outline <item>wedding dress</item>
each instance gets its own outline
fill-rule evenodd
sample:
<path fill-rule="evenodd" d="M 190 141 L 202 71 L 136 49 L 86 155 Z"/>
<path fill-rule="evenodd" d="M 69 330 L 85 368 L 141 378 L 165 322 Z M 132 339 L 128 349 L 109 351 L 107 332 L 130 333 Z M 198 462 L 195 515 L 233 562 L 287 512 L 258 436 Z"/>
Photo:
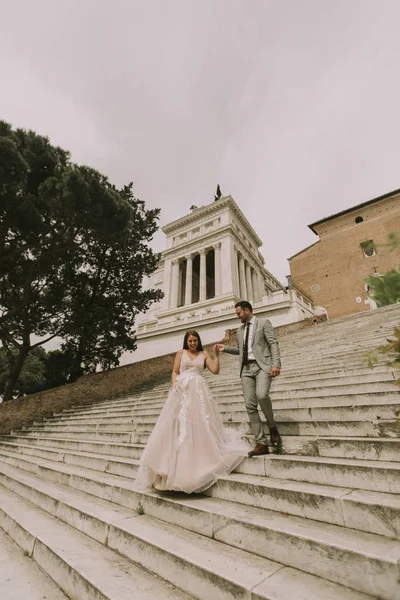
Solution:
<path fill-rule="evenodd" d="M 202 351 L 192 360 L 188 352 L 184 350 L 181 357 L 180 372 L 175 381 L 175 388 L 171 389 L 167 399 L 140 459 L 140 465 L 135 484 L 136 489 L 147 489 L 153 487 L 160 490 L 171 490 L 189 493 L 202 492 L 213 484 L 218 478 L 231 472 L 245 457 L 249 449 L 246 443 L 241 440 L 241 433 L 225 427 L 210 390 L 202 374 L 204 370 L 204 355 Z"/>

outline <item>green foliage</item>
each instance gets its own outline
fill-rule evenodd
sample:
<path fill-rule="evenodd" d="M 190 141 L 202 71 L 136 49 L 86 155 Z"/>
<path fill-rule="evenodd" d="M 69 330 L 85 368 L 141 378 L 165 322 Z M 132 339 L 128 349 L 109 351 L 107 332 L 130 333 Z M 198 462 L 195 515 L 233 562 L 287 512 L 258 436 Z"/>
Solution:
<path fill-rule="evenodd" d="M 400 369 L 400 327 L 395 327 L 393 335 L 395 337 L 387 339 L 387 343 L 380 346 L 373 350 L 369 351 L 366 355 L 366 362 L 368 367 L 371 368 L 378 362 L 380 356 L 386 357 L 386 365 L 396 369 Z M 397 379 L 396 384 L 400 386 L 400 379 Z"/>
<path fill-rule="evenodd" d="M 0 339 L 8 363 L 8 376 L 4 391 L 4 399 L 10 398 L 28 354 L 38 346 L 57 336 L 64 340 L 62 351 L 63 357 L 54 358 L 60 368 L 64 358 L 69 360 L 69 380 L 100 367 L 106 368 L 117 365 L 122 352 L 135 349 L 134 326 L 136 314 L 147 310 L 151 303 L 163 297 L 160 290 L 143 290 L 142 279 L 154 271 L 159 257 L 147 246 L 157 228 L 159 210 L 146 210 L 144 203 L 134 197 L 131 184 L 118 190 L 107 178 L 91 168 L 73 165 L 67 152 L 50 144 L 49 140 L 30 131 L 14 130 L 6 123 L 0 121 Z M 32 345 L 33 334 L 42 339 Z"/>
<path fill-rule="evenodd" d="M 376 301 L 378 306 L 383 306 L 400 302 L 400 274 L 399 270 L 393 269 L 382 276 L 376 277 L 370 277 L 366 280 L 370 288 L 370 295 Z M 378 362 L 380 356 L 386 357 L 386 364 L 396 369 L 400 369 L 400 327 L 395 327 L 393 334 L 393 338 L 387 339 L 387 343 L 382 345 L 366 354 L 366 363 L 370 369 Z M 400 247 L 400 233 L 391 233 L 388 237 L 388 246 L 392 251 Z M 395 382 L 400 386 L 400 378 Z"/>
<path fill-rule="evenodd" d="M 382 276 L 370 276 L 365 280 L 369 287 L 369 294 L 376 302 L 379 307 L 388 305 L 400 302 L 400 273 L 399 268 L 393 268 Z M 400 233 L 396 232 L 393 232 L 388 235 L 388 243 L 383 246 L 387 247 L 390 251 L 394 251 L 400 247 Z"/>
<path fill-rule="evenodd" d="M 400 302 L 400 271 L 396 269 L 392 269 L 382 276 L 372 276 L 365 280 L 367 281 L 369 288 L 369 294 L 376 302 L 379 307 L 397 303 Z"/>
<path fill-rule="evenodd" d="M 58 387 L 68 382 L 70 372 L 73 364 L 74 358 L 71 352 L 58 350 L 47 352 L 42 347 L 38 346 L 29 353 L 21 369 L 13 391 L 13 397 L 19 397 L 41 391 L 47 389 Z M 0 396 L 4 394 L 6 382 L 7 382 L 9 366 L 7 354 L 5 348 L 0 348 Z M 12 354 L 17 355 L 17 351 L 15 349 Z"/>
<path fill-rule="evenodd" d="M 27 357 L 22 367 L 15 387 L 14 394 L 16 397 L 40 391 L 46 388 L 45 363 L 45 351 L 41 348 L 35 348 Z M 4 392 L 8 376 L 8 363 L 5 349 L 0 347 L 0 394 L 1 396 Z"/>

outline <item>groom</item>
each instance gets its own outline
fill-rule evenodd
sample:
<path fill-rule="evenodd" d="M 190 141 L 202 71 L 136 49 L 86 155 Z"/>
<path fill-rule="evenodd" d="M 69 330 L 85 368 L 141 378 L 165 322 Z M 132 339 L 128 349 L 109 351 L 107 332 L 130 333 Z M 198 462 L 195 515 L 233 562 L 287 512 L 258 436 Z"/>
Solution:
<path fill-rule="evenodd" d="M 241 363 L 240 372 L 245 404 L 253 433 L 256 439 L 256 447 L 248 453 L 249 457 L 263 455 L 269 453 L 266 436 L 258 410 L 258 403 L 267 420 L 270 432 L 271 444 L 276 447 L 280 444 L 281 438 L 275 423 L 269 392 L 272 378 L 279 375 L 281 365 L 279 347 L 273 328 L 269 320 L 255 318 L 252 306 L 248 301 L 240 301 L 235 306 L 237 317 L 241 320 L 242 324 L 237 333 L 237 339 L 238 347 L 232 347 L 221 344 L 216 344 L 214 349 L 218 352 L 223 352 L 240 355 Z"/>

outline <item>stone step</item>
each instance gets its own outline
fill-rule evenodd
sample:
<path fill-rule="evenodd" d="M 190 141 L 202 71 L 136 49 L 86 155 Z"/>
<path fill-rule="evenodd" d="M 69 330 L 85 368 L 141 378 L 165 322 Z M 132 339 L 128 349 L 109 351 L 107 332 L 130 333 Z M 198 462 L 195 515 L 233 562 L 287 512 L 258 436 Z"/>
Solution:
<path fill-rule="evenodd" d="M 295 422 L 306 421 L 325 421 L 340 420 L 365 421 L 381 419 L 391 419 L 397 416 L 400 410 L 400 397 L 399 402 L 395 404 L 365 405 L 340 407 L 340 406 L 323 407 L 275 409 L 274 414 L 277 422 L 291 421 Z M 89 414 L 86 416 L 54 417 L 39 421 L 34 421 L 33 426 L 40 425 L 44 427 L 56 425 L 62 426 L 67 425 L 97 425 L 105 422 L 109 424 L 121 424 L 146 422 L 149 417 L 157 418 L 163 405 L 161 404 L 153 408 L 143 409 L 131 409 L 113 416 L 111 412 L 103 415 L 93 416 Z M 221 405 L 220 409 L 223 416 L 230 415 L 240 415 L 243 420 L 247 420 L 244 408 L 244 400 Z"/>
<path fill-rule="evenodd" d="M 400 537 L 400 499 L 398 495 L 367 491 L 364 500 L 360 491 L 349 488 L 337 487 L 235 473 L 218 480 L 214 486 L 207 491 L 206 495 L 226 500 L 233 498 L 239 503 L 320 521 L 337 525 L 356 528 L 361 531 L 383 535 L 388 530 L 386 522 L 389 517 L 396 535 Z M 133 490 L 133 481 L 71 465 L 61 465 L 49 460 L 30 456 L 6 455 L 3 451 L 0 473 L 7 473 L 8 466 L 19 468 L 42 476 L 56 483 L 63 483 L 108 500 L 113 499 L 114 488 Z M 371 508 L 372 503 L 381 507 L 380 515 L 374 514 Z M 371 520 L 371 511 L 375 519 Z"/>
<path fill-rule="evenodd" d="M 75 449 L 76 450 L 129 458 L 139 458 L 144 448 L 144 443 L 119 443 L 108 441 L 85 440 L 56 437 L 13 435 L 0 436 L 0 440 L 50 447 Z M 315 436 L 287 436 L 285 440 L 285 454 L 297 454 L 307 456 L 335 456 L 332 452 L 336 451 L 339 458 L 346 457 L 346 453 L 352 438 L 319 438 Z M 359 438 L 354 440 L 351 450 L 356 454 L 348 458 L 358 458 L 371 460 L 398 461 L 398 449 L 397 440 Z M 245 435 L 252 446 L 255 440 Z M 378 456 L 379 452 L 383 453 L 382 458 Z M 321 442 L 321 448 L 318 447 L 318 442 Z M 331 442 L 331 448 L 327 443 Z M 272 453 L 277 452 L 273 448 Z"/>
<path fill-rule="evenodd" d="M 116 505 L 106 501 L 99 502 L 87 494 L 71 490 L 64 486 L 56 487 L 36 477 L 12 473 L 6 479 L 11 489 L 16 488 L 21 496 L 26 497 L 36 504 L 42 514 L 46 511 L 57 516 L 70 525 L 84 524 L 87 535 L 111 547 L 156 574 L 186 589 L 199 599 L 210 598 L 225 599 L 242 598 L 286 600 L 289 593 L 296 591 L 296 597 L 311 600 L 329 599 L 354 600 L 366 600 L 371 597 L 267 559 L 258 557 L 207 536 L 198 534 L 155 518 L 120 509 Z M 187 597 L 177 593 L 176 598 Z M 203 511 L 207 519 L 209 513 Z"/>
<path fill-rule="evenodd" d="M 204 495 L 225 500 L 235 499 L 238 503 L 292 515 L 381 535 L 388 535 L 400 538 L 400 496 L 396 494 L 359 490 L 353 490 L 349 488 L 303 482 L 237 473 L 233 473 L 228 476 L 220 478 L 213 487 L 206 491 Z M 392 524 L 389 529 L 387 525 L 388 520 Z"/>
<path fill-rule="evenodd" d="M 326 396 L 333 397 L 338 397 L 342 395 L 357 394 L 368 394 L 373 393 L 378 394 L 391 393 L 398 394 L 397 388 L 394 380 L 387 382 L 382 382 L 359 384 L 349 384 L 337 385 L 329 387 L 325 386 L 319 386 L 317 382 L 307 388 L 293 389 L 282 389 L 278 390 L 272 387 L 271 392 L 271 396 L 276 400 L 297 398 L 318 397 L 322 397 Z M 234 394 L 241 393 L 241 385 L 232 385 L 230 386 L 223 386 L 219 387 L 215 386 L 212 389 L 213 394 L 219 398 Z"/>
<path fill-rule="evenodd" d="M 50 600 L 68 600 L 67 597 L 49 576 L 44 573 L 21 549 L 9 536 L 0 529 L 0 577 L 1 595 L 4 600 L 42 600 L 47 598 Z"/>
<path fill-rule="evenodd" d="M 320 456 L 335 458 L 348 458 L 366 460 L 376 460 L 400 462 L 400 439 L 389 439 L 385 438 L 381 439 L 359 438 L 356 439 L 344 437 L 336 438 L 318 438 L 317 444 L 318 450 Z"/>
<path fill-rule="evenodd" d="M 395 376 L 392 370 L 378 373 L 370 372 L 358 375 L 339 376 L 335 375 L 326 375 L 317 379 L 318 387 L 324 387 L 332 389 L 337 386 L 348 385 L 365 385 L 371 383 L 384 383 L 388 382 L 393 384 L 395 380 Z M 315 387 L 316 382 L 315 378 L 307 376 L 301 376 L 284 380 L 279 377 L 273 379 L 273 387 L 274 391 L 307 389 L 309 387 Z M 231 388 L 235 383 L 230 376 L 223 379 L 219 376 L 213 380 L 207 381 L 210 389 L 218 389 L 226 386 Z M 241 385 L 240 380 L 237 380 L 236 384 Z"/>
<path fill-rule="evenodd" d="M 360 460 L 344 458 L 340 459 L 315 456 L 275 455 L 267 455 L 245 460 L 236 468 L 236 472 L 289 480 L 328 485 L 334 485 L 338 482 L 340 486 L 367 491 L 384 492 L 391 494 L 400 494 L 400 463 L 394 462 Z"/>
<path fill-rule="evenodd" d="M 309 571 L 316 575 L 386 600 L 392 599 L 398 590 L 397 565 L 400 550 L 398 542 L 379 536 L 265 510 L 210 498 L 173 496 L 132 493 L 125 497 L 139 514 L 131 518 L 119 510 L 115 516 L 115 504 L 104 502 L 100 504 L 89 496 L 70 491 L 64 486 L 62 490 L 33 478 L 9 469 L 5 480 L 10 487 L 50 511 L 56 511 L 60 518 L 85 528 L 86 533 L 107 541 L 109 547 L 176 585 L 185 581 L 185 589 L 199 598 L 229 598 L 250 597 L 236 586 L 244 581 L 257 585 L 253 581 L 254 569 L 271 583 L 273 575 L 283 564 Z M 270 562 L 272 554 L 282 557 L 282 563 Z M 335 590 L 341 600 L 346 592 L 346 588 Z M 282 590 L 281 596 L 264 596 L 268 598 L 287 599 Z M 189 530 L 193 527 L 200 529 L 202 536 Z M 193 586 L 190 580 L 194 577 L 193 570 L 196 576 Z M 256 594 L 254 598 L 265 598 Z"/>
<path fill-rule="evenodd" d="M 394 437 L 394 431 L 397 421 L 393 419 L 370 421 L 363 421 L 359 420 L 353 421 L 338 420 L 332 421 L 283 421 L 276 419 L 282 436 L 300 435 L 331 436 L 376 437 Z M 97 435 L 102 438 L 104 433 L 119 435 L 125 433 L 130 436 L 128 441 L 132 443 L 134 434 L 141 435 L 150 434 L 157 419 L 157 415 L 119 424 L 105 422 L 96 424 L 39 424 L 21 428 L 22 433 L 28 435 L 39 435 L 43 433 L 47 435 L 72 435 L 79 434 L 84 439 L 96 439 Z M 251 434 L 246 411 L 228 413 L 222 413 L 225 427 L 233 428 L 246 434 Z"/>
<path fill-rule="evenodd" d="M 395 379 L 395 375 L 392 369 L 384 367 L 378 367 L 372 371 L 369 369 L 339 370 L 335 372 L 328 371 L 317 378 L 322 387 L 337 383 L 345 384 L 348 381 L 354 383 L 365 381 L 380 381 L 380 372 L 382 375 L 382 381 L 391 381 Z M 56 416 L 61 415 L 75 414 L 78 411 L 84 413 L 91 410 L 100 409 L 107 407 L 125 406 L 126 402 L 145 402 L 151 399 L 157 399 L 166 397 L 171 386 L 157 386 L 156 390 L 124 396 L 123 398 L 118 398 L 94 403 L 85 407 L 65 409 L 60 413 L 56 413 Z M 304 385 L 309 382 L 311 384 L 315 383 L 315 377 L 308 375 L 304 375 L 287 378 L 296 389 L 308 386 Z M 281 375 L 279 378 L 275 379 L 273 384 L 274 388 L 282 387 L 284 389 L 288 384 Z M 208 381 L 209 386 L 213 389 L 214 385 L 220 385 L 215 382 L 215 377 Z M 232 376 L 226 376 L 224 380 L 231 384 L 232 382 Z M 236 385 L 240 388 L 240 379 L 235 377 Z M 375 371 L 379 368 L 379 373 Z M 222 380 L 221 375 L 218 379 Z"/>
<path fill-rule="evenodd" d="M 397 389 L 394 379 L 390 381 L 376 382 L 357 384 L 346 384 L 331 386 L 320 386 L 317 381 L 305 388 L 291 389 L 276 389 L 273 384 L 271 391 L 271 396 L 276 400 L 298 398 L 333 396 L 337 396 L 353 394 L 372 394 L 370 393 L 382 394 L 386 393 L 399 395 Z M 214 396 L 218 398 L 222 398 L 233 395 L 242 395 L 242 388 L 240 383 L 233 383 L 235 384 L 221 386 L 215 385 L 210 388 Z M 129 400 L 121 400 L 105 404 L 100 408 L 111 408 L 124 407 L 134 405 L 138 402 L 146 402 L 146 400 L 159 400 L 167 397 L 159 393 L 158 395 Z"/>
<path fill-rule="evenodd" d="M 20 443 L 28 443 L 34 446 L 38 445 L 42 447 L 49 447 L 59 448 L 60 450 L 67 449 L 103 454 L 107 456 L 115 456 L 135 459 L 140 457 L 145 445 L 133 444 L 124 444 L 109 442 L 87 441 L 74 440 L 66 438 L 59 438 L 31 437 L 20 435 L 0 436 L 0 441 Z"/>
<path fill-rule="evenodd" d="M 34 446 L 26 444 L 7 443 L 0 440 L 0 461 L 2 456 L 14 458 L 20 453 L 22 459 L 24 455 L 47 459 L 56 462 L 79 466 L 102 472 L 135 479 L 139 464 L 139 459 L 130 459 L 122 457 L 110 457 L 105 455 L 92 453 L 82 452 L 59 448 Z"/>
<path fill-rule="evenodd" d="M 327 485 L 333 485 L 337 482 L 346 487 L 365 490 L 400 494 L 400 464 L 395 462 L 374 461 L 317 457 L 274 455 L 268 455 L 245 460 L 236 468 L 236 472 Z M 82 467 L 135 479 L 140 460 L 115 456 L 115 457 L 63 448 L 45 447 L 1 441 L 0 446 L 0 455 L 5 455 L 14 458 L 16 454 L 27 455 Z"/>
<path fill-rule="evenodd" d="M 157 598 L 190 600 L 191 596 L 135 565 L 131 561 L 92 539 L 9 490 L 1 486 L 0 491 L 0 526 L 43 571 L 48 574 L 68 597 L 81 600 L 105 599 L 112 600 L 153 600 Z"/>
<path fill-rule="evenodd" d="M 299 378 L 303 378 L 314 379 L 318 377 L 324 377 L 344 375 L 353 372 L 363 372 L 366 374 L 391 372 L 392 368 L 387 366 L 383 361 L 371 369 L 367 366 L 364 358 L 360 358 L 355 361 L 349 362 L 342 362 L 334 360 L 327 362 L 315 364 L 312 366 L 301 363 L 295 365 L 283 362 L 281 372 L 279 379 L 283 384 Z M 219 375 L 214 375 L 205 369 L 204 375 L 208 382 L 220 380 L 224 381 L 232 378 L 236 381 L 240 381 L 239 361 L 235 361 L 235 364 L 227 363 L 221 363 L 220 371 Z M 160 385 L 160 389 L 167 389 L 171 386 L 169 381 Z M 151 389 L 146 391 L 151 393 Z M 146 393 L 145 389 L 142 393 Z"/>
<path fill-rule="evenodd" d="M 273 390 L 270 396 L 273 402 L 274 408 L 298 408 L 352 406 L 355 405 L 400 404 L 400 396 L 398 392 L 386 393 L 343 394 L 333 397 L 329 396 L 293 398 L 281 399 L 275 399 Z M 77 410 L 73 413 L 63 414 L 64 419 L 70 415 L 75 417 L 96 416 L 128 416 L 133 411 L 137 411 L 151 409 L 161 409 L 164 404 L 165 398 L 162 397 L 154 401 L 144 402 L 127 402 L 125 406 L 100 408 L 95 408 L 85 411 Z M 235 394 L 220 394 L 219 397 L 215 398 L 222 410 L 226 404 L 231 404 L 234 402 L 244 403 L 244 397 L 242 391 L 238 390 Z"/>
<path fill-rule="evenodd" d="M 23 435 L 27 437 L 40 438 L 62 439 L 67 438 L 70 440 L 97 441 L 105 441 L 134 444 L 137 443 L 146 443 L 148 438 L 148 433 L 126 432 L 128 433 L 85 431 L 84 435 L 79 431 L 66 431 L 54 432 L 50 430 L 30 430 L 28 431 L 22 431 Z M 17 432 L 12 432 L 12 435 L 17 435 Z M 140 437 L 143 441 L 139 442 Z"/>

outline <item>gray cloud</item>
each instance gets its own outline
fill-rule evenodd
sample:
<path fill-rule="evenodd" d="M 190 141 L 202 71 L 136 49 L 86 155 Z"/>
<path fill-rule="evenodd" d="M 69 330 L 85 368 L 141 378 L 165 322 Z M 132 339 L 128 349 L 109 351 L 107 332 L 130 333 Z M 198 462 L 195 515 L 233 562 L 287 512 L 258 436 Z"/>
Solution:
<path fill-rule="evenodd" d="M 70 149 L 76 162 L 93 165 L 119 184 L 134 180 L 137 194 L 151 206 L 161 206 L 163 224 L 186 213 L 191 205 L 211 202 L 217 182 L 224 193 L 233 195 L 263 241 L 267 267 L 283 280 L 288 271 L 286 258 L 316 239 L 306 226 L 310 222 L 399 187 L 398 175 L 400 128 L 398 101 L 400 84 L 398 38 L 400 4 L 395 0 L 337 0 L 333 1 L 307 0 L 155 0 L 102 2 L 91 0 L 17 0 L 0 2 L 2 18 L 0 28 L 1 118 L 50 136 L 53 142 Z M 163 234 L 156 234 L 155 249 L 163 249 Z"/>

